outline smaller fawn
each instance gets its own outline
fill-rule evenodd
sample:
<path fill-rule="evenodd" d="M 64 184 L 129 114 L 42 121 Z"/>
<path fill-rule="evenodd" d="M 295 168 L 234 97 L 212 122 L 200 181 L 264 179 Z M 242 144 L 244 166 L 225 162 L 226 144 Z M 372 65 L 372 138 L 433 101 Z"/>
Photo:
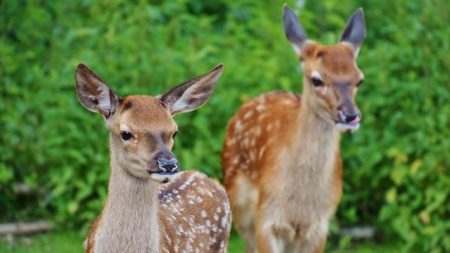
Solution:
<path fill-rule="evenodd" d="M 356 65 L 356 56 L 365 36 L 365 26 L 362 9 L 357 10 L 350 18 L 337 45 L 325 46 L 307 39 L 306 35 L 295 14 L 285 5 L 284 12 L 284 28 L 286 36 L 293 46 L 302 64 L 303 74 L 303 95 L 287 92 L 275 92 L 264 94 L 247 102 L 241 107 L 228 124 L 222 156 L 222 166 L 225 178 L 225 185 L 230 201 L 236 228 L 246 241 L 247 252 L 269 253 L 284 252 L 322 252 L 327 238 L 328 222 L 339 202 L 342 194 L 342 164 L 339 145 L 340 131 L 355 131 L 359 127 L 361 115 L 354 99 L 364 76 Z"/>
<path fill-rule="evenodd" d="M 198 172 L 179 172 L 179 166 L 172 149 L 177 131 L 177 126 L 172 116 L 178 113 L 192 111 L 204 104 L 212 92 L 222 72 L 223 65 L 219 65 L 207 74 L 188 81 L 157 97 L 137 95 L 133 96 L 119 97 L 106 85 L 104 81 L 86 66 L 80 63 L 76 71 L 76 88 L 81 104 L 89 110 L 102 114 L 108 128 L 111 157 L 111 172 L 106 202 L 101 214 L 93 224 L 85 244 L 86 253 L 116 253 L 131 252 L 135 253 L 178 252 L 226 252 L 231 224 L 231 216 L 228 200 L 224 189 L 215 181 Z"/>

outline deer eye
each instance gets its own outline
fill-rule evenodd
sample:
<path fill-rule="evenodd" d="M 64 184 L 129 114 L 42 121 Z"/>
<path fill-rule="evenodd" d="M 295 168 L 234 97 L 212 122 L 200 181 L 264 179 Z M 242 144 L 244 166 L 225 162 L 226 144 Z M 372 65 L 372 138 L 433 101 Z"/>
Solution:
<path fill-rule="evenodd" d="M 319 87 L 324 86 L 324 84 L 322 80 L 316 77 L 312 77 L 311 80 L 312 83 L 314 87 Z"/>
<path fill-rule="evenodd" d="M 178 134 L 178 131 L 175 131 L 172 135 L 173 140 Z"/>
<path fill-rule="evenodd" d="M 132 133 L 128 131 L 123 131 L 120 133 L 122 140 L 127 141 L 132 139 L 133 137 Z"/>

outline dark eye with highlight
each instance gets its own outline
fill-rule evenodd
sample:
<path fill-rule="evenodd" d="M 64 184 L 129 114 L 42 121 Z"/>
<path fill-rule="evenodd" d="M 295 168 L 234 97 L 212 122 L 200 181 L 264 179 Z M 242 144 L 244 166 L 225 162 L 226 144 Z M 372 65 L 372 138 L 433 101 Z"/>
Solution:
<path fill-rule="evenodd" d="M 123 131 L 120 133 L 122 140 L 127 141 L 132 139 L 133 137 L 132 133 L 128 131 Z"/>
<path fill-rule="evenodd" d="M 178 134 L 178 131 L 176 131 L 172 134 L 172 138 L 175 139 L 175 138 Z"/>
<path fill-rule="evenodd" d="M 314 87 L 319 87 L 324 86 L 324 84 L 322 80 L 316 77 L 312 77 L 311 80 L 312 83 Z"/>
<path fill-rule="evenodd" d="M 356 86 L 359 87 L 364 81 L 365 80 L 360 80 L 357 84 Z"/>

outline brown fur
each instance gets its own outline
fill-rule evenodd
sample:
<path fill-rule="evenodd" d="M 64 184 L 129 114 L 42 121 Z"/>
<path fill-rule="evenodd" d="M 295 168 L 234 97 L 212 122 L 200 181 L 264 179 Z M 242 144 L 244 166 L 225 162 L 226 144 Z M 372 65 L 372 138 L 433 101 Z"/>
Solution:
<path fill-rule="evenodd" d="M 163 186 L 159 194 L 160 208 L 159 212 L 166 214 L 160 217 L 160 226 L 165 229 L 161 234 L 161 252 L 169 252 L 175 248 L 179 248 L 179 252 L 226 252 L 230 226 L 229 221 L 231 218 L 227 196 L 222 187 L 216 182 L 209 180 L 202 174 L 190 172 L 184 174 L 174 182 Z M 189 188 L 181 189 L 182 185 L 187 180 L 189 176 L 194 176 L 194 180 Z M 182 215 L 178 212 L 182 210 Z M 177 210 L 177 205 L 180 209 Z M 190 242 L 192 239 L 194 243 Z M 191 244 L 192 248 L 188 245 Z"/>
<path fill-rule="evenodd" d="M 198 250 L 198 252 L 226 252 L 230 228 L 231 214 L 227 197 L 223 188 L 217 183 L 209 179 L 201 173 L 191 171 L 180 174 L 175 180 L 161 186 L 154 193 L 158 192 L 155 214 L 158 220 L 158 238 L 159 250 L 150 252 L 177 252 L 187 252 L 191 250 Z M 141 204 L 146 205 L 152 202 L 152 191 L 145 193 L 149 187 L 158 187 L 159 184 L 147 183 L 148 179 L 142 179 L 133 177 L 135 172 L 125 173 L 121 166 L 131 165 L 127 160 L 123 161 L 118 154 L 124 150 L 133 154 L 140 154 L 142 148 L 146 146 L 145 154 L 151 155 L 159 150 L 159 146 L 154 144 L 154 136 L 161 135 L 162 142 L 170 148 L 174 145 L 170 135 L 176 130 L 176 125 L 166 107 L 157 99 L 147 96 L 129 96 L 122 100 L 116 116 L 108 124 L 111 134 L 112 172 L 109 188 L 109 192 L 104 211 L 117 202 L 111 198 L 116 196 L 116 190 L 122 194 L 130 187 L 127 183 L 130 179 L 133 185 L 131 190 L 141 193 L 148 194 L 148 199 Z M 118 222 L 121 218 L 105 221 L 102 213 L 92 225 L 86 243 L 86 252 L 91 253 L 95 252 L 97 234 L 102 228 L 104 223 Z M 124 123 L 132 130 L 134 137 L 140 141 L 133 141 L 123 148 L 116 136 L 120 136 L 120 125 Z M 138 232 L 128 229 L 125 223 L 121 231 L 114 232 L 118 239 L 125 236 L 133 240 L 133 234 Z M 138 212 L 136 217 L 131 216 L 126 219 L 147 219 Z M 132 203 L 142 201 L 142 197 L 136 200 L 131 199 Z M 116 212 L 119 207 L 115 206 L 112 212 Z M 147 186 L 139 186 L 139 184 L 150 184 Z"/>
<path fill-rule="evenodd" d="M 214 87 L 222 71 L 223 66 L 219 65 L 207 74 L 194 79 L 174 88 L 160 97 L 142 96 L 131 96 L 120 98 L 93 72 L 86 65 L 80 64 L 76 71 L 77 93 L 81 102 L 88 110 L 102 114 L 110 134 L 109 139 L 111 158 L 111 173 L 108 188 L 108 195 L 102 212 L 91 226 L 85 245 L 86 252 L 90 253 L 139 252 L 143 253 L 192 252 L 226 252 L 231 223 L 231 213 L 225 190 L 215 181 L 198 172 L 178 172 L 178 162 L 172 152 L 177 126 L 172 117 L 174 114 L 194 110 L 206 102 Z"/>
<path fill-rule="evenodd" d="M 342 193 L 342 164 L 339 148 L 339 133 L 334 123 L 339 121 L 339 109 L 345 97 L 346 110 L 358 111 L 354 101 L 356 85 L 363 76 L 356 65 L 352 49 L 343 43 L 333 46 L 323 46 L 309 41 L 302 50 L 301 58 L 304 62 L 304 92 L 301 99 L 299 95 L 287 92 L 275 92 L 264 94 L 245 103 L 232 118 L 228 124 L 222 156 L 222 164 L 225 180 L 225 185 L 230 201 L 236 227 L 247 243 L 247 252 L 292 252 L 322 252 L 326 241 L 328 221 L 339 203 Z M 320 74 L 325 86 L 313 87 L 310 79 L 313 71 Z M 345 83 L 346 89 L 337 88 L 340 83 Z"/>
<path fill-rule="evenodd" d="M 176 180 L 161 186 L 158 196 L 159 204 L 159 223 L 161 239 L 159 252 L 176 252 L 175 247 L 180 252 L 187 252 L 191 250 L 199 250 L 196 252 L 226 252 L 229 237 L 231 214 L 229 207 L 228 199 L 222 186 L 216 182 L 209 179 L 203 174 L 193 171 L 189 171 L 181 174 Z M 95 235 L 97 230 L 101 225 L 101 216 L 99 216 L 91 226 L 88 237 L 86 240 L 86 253 L 94 253 Z M 191 176 L 193 180 L 189 185 L 185 185 L 186 182 Z"/>

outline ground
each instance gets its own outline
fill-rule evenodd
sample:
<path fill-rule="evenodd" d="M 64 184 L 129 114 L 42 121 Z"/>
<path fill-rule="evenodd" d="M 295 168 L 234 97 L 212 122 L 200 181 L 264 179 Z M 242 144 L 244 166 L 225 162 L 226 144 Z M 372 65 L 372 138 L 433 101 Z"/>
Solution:
<path fill-rule="evenodd" d="M 47 234 L 38 235 L 33 237 L 27 237 L 15 238 L 11 242 L 12 238 L 0 238 L 0 252 L 5 253 L 42 253 L 53 252 L 76 253 L 83 252 L 82 244 L 84 239 L 83 236 L 76 232 L 70 232 L 63 231 L 59 232 L 55 232 Z M 345 253 L 349 252 L 356 253 L 389 253 L 398 251 L 398 247 L 394 244 L 380 245 L 369 242 L 364 242 L 341 249 L 337 250 L 328 249 L 327 252 L 332 253 Z M 229 246 L 229 253 L 238 253 L 243 252 L 244 244 L 242 240 L 236 236 L 232 236 Z"/>

